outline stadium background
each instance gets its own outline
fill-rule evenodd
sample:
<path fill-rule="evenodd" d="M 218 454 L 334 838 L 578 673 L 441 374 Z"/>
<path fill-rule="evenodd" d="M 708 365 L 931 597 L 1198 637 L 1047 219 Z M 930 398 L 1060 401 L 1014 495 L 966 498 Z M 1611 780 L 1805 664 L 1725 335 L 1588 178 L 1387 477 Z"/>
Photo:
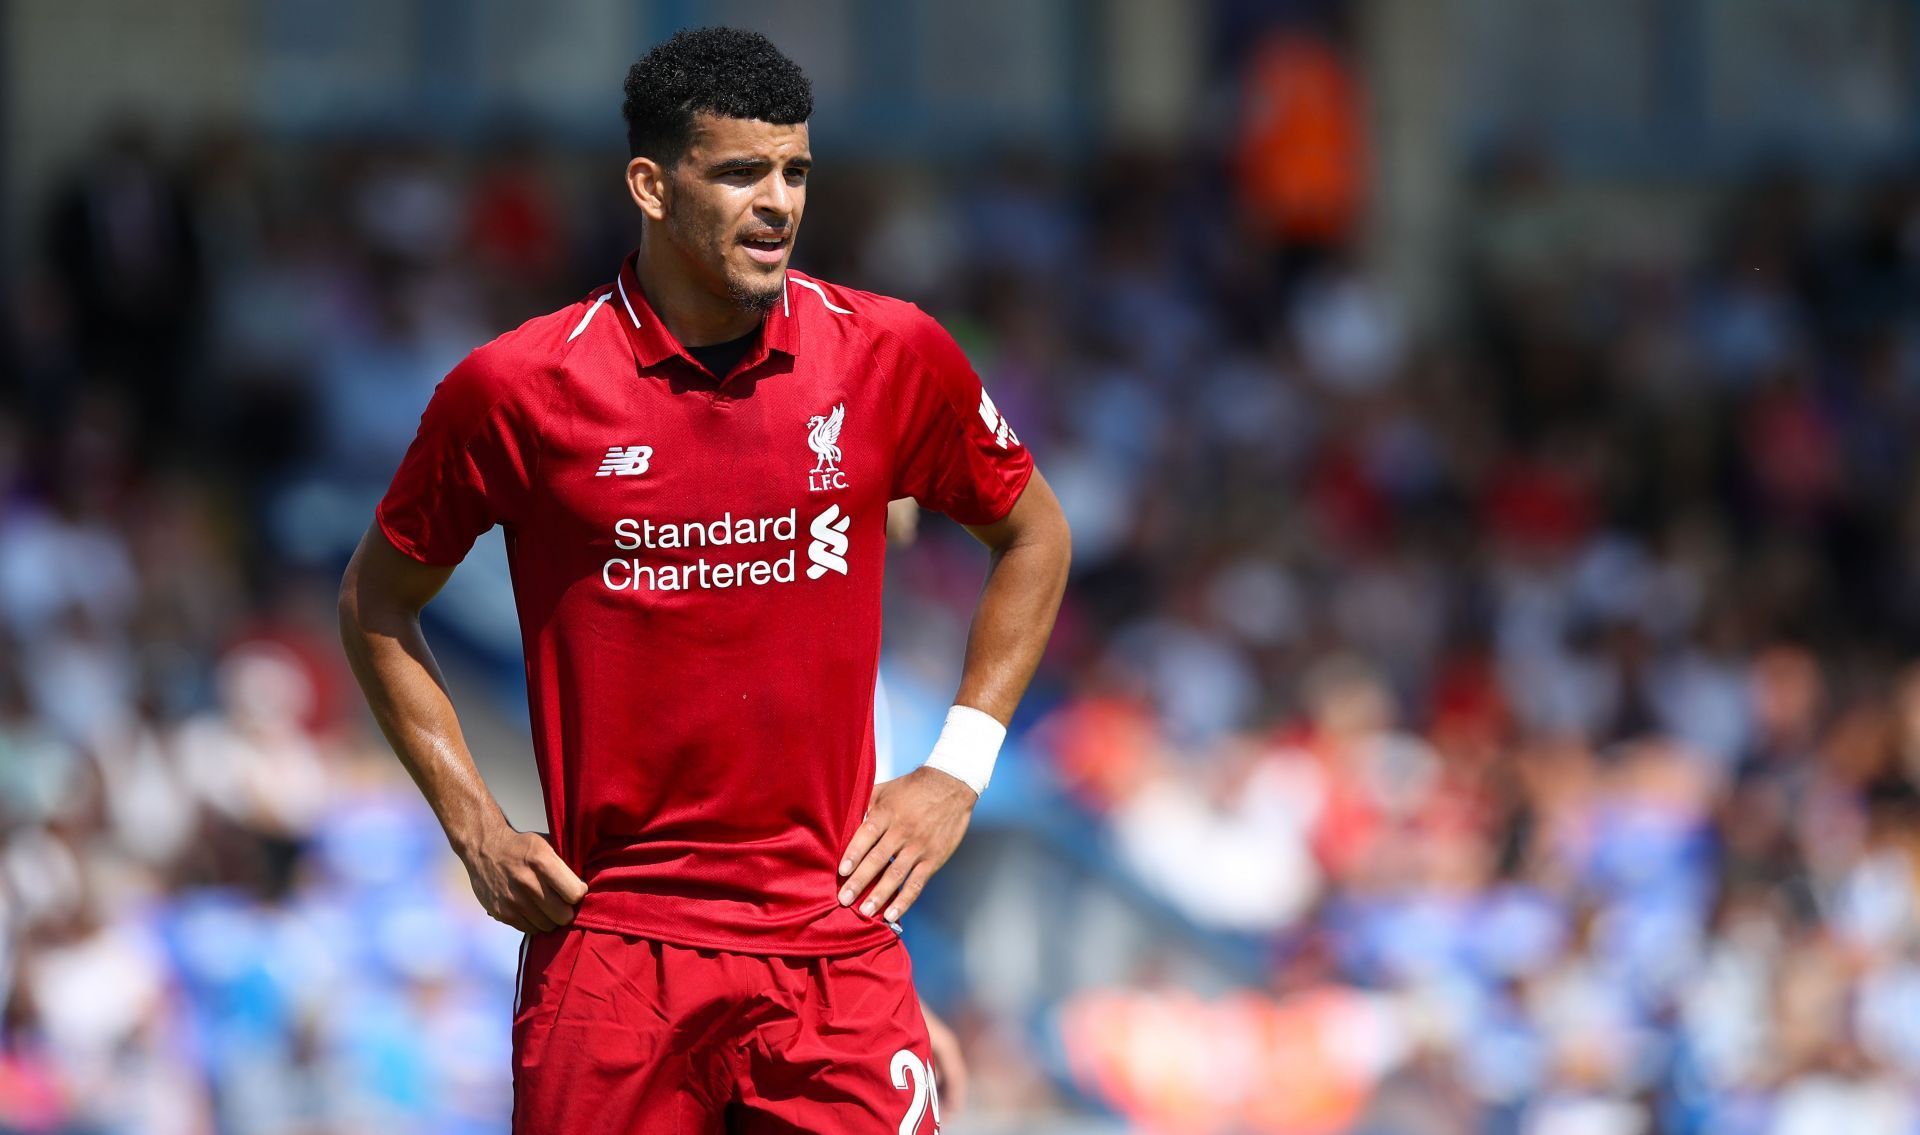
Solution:
<path fill-rule="evenodd" d="M 501 1132 L 516 936 L 484 920 L 418 796 L 368 728 L 334 645 L 333 584 L 435 381 L 469 346 L 606 280 L 634 232 L 619 187 L 618 84 L 630 60 L 678 25 L 736 21 L 768 30 L 814 77 L 816 180 L 798 263 L 821 276 L 914 298 L 953 329 L 1057 487 L 1076 529 L 1076 572 L 1054 643 L 971 835 L 909 923 L 921 987 L 965 1038 L 973 1076 L 957 1132 L 1880 1133 L 1920 1128 L 1920 470 L 1911 441 L 1920 399 L 1920 5 L 1903 0 L 1430 0 L 1312 3 L 511 0 L 6 0 L 4 81 L 5 364 L 0 386 L 0 1122 L 3 1132 Z M 516 646 L 496 536 L 427 613 L 477 752 L 514 818 L 537 827 Z M 932 519 L 890 565 L 886 674 L 901 753 L 921 753 L 951 690 L 982 557 L 950 523 Z"/>

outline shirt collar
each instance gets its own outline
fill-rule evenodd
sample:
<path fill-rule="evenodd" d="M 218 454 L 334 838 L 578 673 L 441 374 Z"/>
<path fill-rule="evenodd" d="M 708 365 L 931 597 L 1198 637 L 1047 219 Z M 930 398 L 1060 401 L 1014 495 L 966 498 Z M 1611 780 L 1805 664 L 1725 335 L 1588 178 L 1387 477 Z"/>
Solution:
<path fill-rule="evenodd" d="M 636 252 L 624 260 L 616 277 L 612 300 L 617 307 L 617 316 L 633 348 L 638 362 L 644 367 L 654 367 L 671 357 L 678 356 L 694 366 L 700 366 L 654 311 L 639 285 Z M 735 367 L 733 374 L 742 374 L 764 361 L 774 351 L 790 357 L 796 354 L 797 332 L 790 294 L 792 286 L 790 279 L 783 279 L 783 293 L 763 322 L 760 339 Z"/>

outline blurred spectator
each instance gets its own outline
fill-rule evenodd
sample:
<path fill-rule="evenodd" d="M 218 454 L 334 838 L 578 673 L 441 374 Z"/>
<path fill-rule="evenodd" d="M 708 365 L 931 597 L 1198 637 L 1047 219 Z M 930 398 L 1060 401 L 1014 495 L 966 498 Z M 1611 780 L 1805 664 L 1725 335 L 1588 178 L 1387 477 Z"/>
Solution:
<path fill-rule="evenodd" d="M 193 205 L 158 151 L 155 139 L 145 126 L 130 120 L 116 127 L 53 203 L 46 233 L 46 262 L 59 284 L 82 362 L 96 379 L 127 391 L 153 425 L 156 439 L 178 423 L 204 316 L 203 256 L 194 226 Z"/>

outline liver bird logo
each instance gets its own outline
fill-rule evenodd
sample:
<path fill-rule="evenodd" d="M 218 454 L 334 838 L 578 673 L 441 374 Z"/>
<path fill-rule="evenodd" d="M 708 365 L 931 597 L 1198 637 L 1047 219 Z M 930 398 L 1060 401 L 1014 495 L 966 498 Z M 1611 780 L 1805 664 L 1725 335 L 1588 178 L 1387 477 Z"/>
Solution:
<path fill-rule="evenodd" d="M 809 418 L 808 446 L 817 454 L 817 460 L 812 472 L 817 473 L 836 471 L 842 458 L 842 452 L 838 442 L 845 416 L 844 403 L 836 405 L 829 415 L 815 415 Z"/>

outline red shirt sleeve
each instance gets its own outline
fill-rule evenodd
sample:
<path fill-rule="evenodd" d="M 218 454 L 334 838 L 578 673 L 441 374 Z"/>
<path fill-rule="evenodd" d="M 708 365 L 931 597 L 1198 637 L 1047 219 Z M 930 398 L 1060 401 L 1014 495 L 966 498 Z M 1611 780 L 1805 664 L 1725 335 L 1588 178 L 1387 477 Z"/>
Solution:
<path fill-rule="evenodd" d="M 421 418 L 419 429 L 376 512 L 376 521 L 388 540 L 401 552 L 424 563 L 448 566 L 462 561 L 477 537 L 497 523 L 511 527 L 523 516 L 538 450 L 494 353 L 482 347 L 464 360 L 439 383 Z"/>
<path fill-rule="evenodd" d="M 1033 472 L 1032 457 L 992 402 L 959 346 L 936 321 L 913 307 L 912 317 L 896 330 L 903 343 L 896 386 L 902 417 L 891 496 L 910 496 L 921 504 L 970 526 L 1001 520 L 1015 504 Z"/>

